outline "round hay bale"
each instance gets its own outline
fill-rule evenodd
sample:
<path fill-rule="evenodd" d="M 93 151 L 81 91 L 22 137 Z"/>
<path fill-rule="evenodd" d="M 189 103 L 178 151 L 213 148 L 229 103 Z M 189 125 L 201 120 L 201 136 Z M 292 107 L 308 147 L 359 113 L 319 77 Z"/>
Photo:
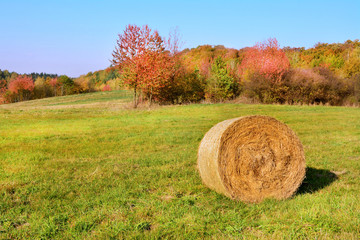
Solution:
<path fill-rule="evenodd" d="M 254 203 L 260 202 L 266 198 L 285 199 L 291 197 L 301 184 L 305 176 L 305 158 L 302 144 L 294 132 L 286 125 L 273 118 L 266 116 L 247 116 L 238 118 L 226 120 L 217 124 L 206 133 L 200 144 L 198 152 L 198 168 L 203 181 L 208 187 L 233 199 Z"/>

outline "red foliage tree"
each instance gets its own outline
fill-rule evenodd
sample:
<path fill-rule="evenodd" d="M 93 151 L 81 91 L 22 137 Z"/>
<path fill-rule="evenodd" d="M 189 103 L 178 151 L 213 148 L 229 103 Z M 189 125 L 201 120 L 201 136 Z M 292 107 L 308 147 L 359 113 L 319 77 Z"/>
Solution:
<path fill-rule="evenodd" d="M 137 103 L 137 96 L 138 90 L 142 90 L 146 94 L 148 94 L 150 105 L 154 90 L 162 87 L 169 76 L 170 67 L 171 61 L 169 61 L 170 53 L 165 51 L 165 44 L 163 40 L 160 36 L 157 31 L 153 31 L 146 25 L 141 28 L 135 25 L 128 25 L 123 33 L 118 35 L 117 45 L 113 53 L 113 58 L 112 62 L 122 75 L 122 78 L 125 84 L 134 89 L 134 106 L 136 109 Z"/>
<path fill-rule="evenodd" d="M 290 68 L 290 63 L 284 51 L 280 48 L 276 39 L 270 39 L 265 42 L 256 44 L 254 47 L 248 49 L 245 54 L 244 58 L 240 66 L 240 71 L 242 75 L 247 72 L 257 73 L 263 75 L 268 78 L 275 82 L 279 82 L 286 71 Z"/>
<path fill-rule="evenodd" d="M 16 79 L 10 82 L 9 87 L 10 92 L 17 95 L 17 97 L 18 101 L 29 100 L 32 90 L 33 92 L 34 86 L 34 82 L 31 77 L 24 75 L 20 75 L 16 77 Z"/>
<path fill-rule="evenodd" d="M 102 91 L 111 91 L 111 87 L 107 84 L 108 85 L 105 85 L 102 89 Z"/>
<path fill-rule="evenodd" d="M 49 82 L 50 86 L 55 87 L 56 87 L 58 78 L 52 78 Z"/>
<path fill-rule="evenodd" d="M 57 93 L 58 79 L 56 76 L 55 78 L 53 78 L 49 81 L 49 85 L 53 87 L 54 94 L 56 97 Z"/>

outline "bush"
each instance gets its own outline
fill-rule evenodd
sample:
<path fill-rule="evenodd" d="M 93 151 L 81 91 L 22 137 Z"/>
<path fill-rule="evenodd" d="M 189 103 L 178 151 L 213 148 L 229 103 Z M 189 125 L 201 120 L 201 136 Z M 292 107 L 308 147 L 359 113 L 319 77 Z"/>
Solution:
<path fill-rule="evenodd" d="M 261 74 L 253 73 L 247 76 L 247 80 L 243 82 L 243 94 L 245 97 L 253 99 L 262 103 L 268 103 L 266 104 L 275 103 L 286 103 L 286 97 L 288 90 L 289 90 L 287 86 L 281 83 L 274 83 L 271 78 L 269 78 Z"/>
<path fill-rule="evenodd" d="M 348 83 L 348 87 L 350 92 L 350 95 L 348 99 L 347 98 L 348 103 L 352 104 L 356 104 L 356 105 L 360 104 L 360 73 L 354 75 L 349 79 Z"/>
<path fill-rule="evenodd" d="M 168 81 L 167 85 L 160 89 L 159 93 L 155 97 L 158 101 L 168 103 L 177 104 L 194 102 L 198 102 L 205 98 L 205 79 L 200 75 L 198 69 L 192 72 L 188 72 L 184 69 L 181 69 L 173 78 Z"/>
<path fill-rule="evenodd" d="M 282 77 L 281 81 L 275 83 L 265 76 L 264 75 L 255 73 L 248 75 L 246 81 L 244 81 L 244 92 L 245 96 L 256 99 L 263 103 L 284 103 L 295 104 L 299 103 L 304 104 L 314 104 L 327 103 L 331 105 L 341 105 L 347 97 L 351 94 L 350 89 L 344 82 L 342 79 L 337 78 L 333 72 L 326 68 L 320 67 L 312 69 L 291 69 Z"/>
<path fill-rule="evenodd" d="M 318 67 L 313 69 L 294 69 L 290 71 L 286 74 L 284 83 L 289 89 L 288 93 L 286 97 L 285 101 L 289 103 L 301 103 L 310 104 L 327 103 L 331 105 L 341 105 L 346 97 L 350 94 L 348 87 L 344 84 L 343 80 L 336 77 L 334 73 L 327 68 Z"/>

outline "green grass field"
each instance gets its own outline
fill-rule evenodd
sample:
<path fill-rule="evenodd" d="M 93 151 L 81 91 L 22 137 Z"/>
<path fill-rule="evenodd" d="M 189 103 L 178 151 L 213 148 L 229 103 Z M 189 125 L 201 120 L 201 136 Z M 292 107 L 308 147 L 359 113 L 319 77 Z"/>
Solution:
<path fill-rule="evenodd" d="M 144 239 L 201 239 L 205 238 L 224 239 L 254 239 L 258 238 L 277 239 L 360 239 L 360 109 L 340 107 L 225 104 L 199 104 L 180 106 L 168 106 L 135 110 L 124 107 L 131 99 L 131 95 L 122 91 L 51 98 L 0 106 L 0 239 Z M 295 131 L 303 143 L 308 167 L 305 181 L 293 198 L 284 201 L 268 200 L 260 204 L 249 204 L 233 201 L 206 188 L 202 183 L 196 167 L 198 145 L 206 132 L 215 124 L 226 119 L 252 114 L 269 115 L 285 123 Z"/>

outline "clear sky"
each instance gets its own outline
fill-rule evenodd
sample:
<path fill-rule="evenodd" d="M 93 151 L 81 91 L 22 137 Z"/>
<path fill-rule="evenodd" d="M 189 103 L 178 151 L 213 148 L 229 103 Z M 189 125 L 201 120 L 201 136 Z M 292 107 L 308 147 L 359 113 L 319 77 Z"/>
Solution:
<path fill-rule="evenodd" d="M 118 34 L 122 32 L 127 24 L 148 25 L 153 29 L 157 29 L 162 36 L 167 36 L 170 30 L 178 27 L 184 43 L 183 48 L 191 48 L 206 44 L 219 45 L 239 49 L 265 40 L 271 37 L 276 37 L 281 46 L 302 47 L 311 47 L 318 42 L 336 43 L 360 38 L 360 0 L 322 1 L 311 0 L 285 1 L 262 1 L 258 0 L 238 1 L 224 0 L 220 1 L 202 0 L 165 1 L 159 0 L 146 1 L 74 0 L 47 0 L 42 1 L 34 0 L 0 0 L 0 69 L 21 73 L 40 72 L 63 74 L 74 77 L 108 67 Z"/>

